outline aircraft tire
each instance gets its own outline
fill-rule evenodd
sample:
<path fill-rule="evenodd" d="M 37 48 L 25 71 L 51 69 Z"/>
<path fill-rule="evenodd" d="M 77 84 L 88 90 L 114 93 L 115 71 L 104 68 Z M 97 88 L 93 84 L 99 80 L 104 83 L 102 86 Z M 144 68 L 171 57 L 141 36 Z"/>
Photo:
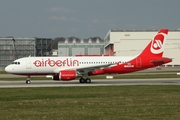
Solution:
<path fill-rule="evenodd" d="M 91 79 L 90 78 L 86 78 L 85 82 L 87 83 L 91 83 Z"/>
<path fill-rule="evenodd" d="M 32 82 L 30 80 L 26 80 L 26 84 L 30 84 Z"/>
<path fill-rule="evenodd" d="M 85 81 L 85 79 L 84 78 L 80 78 L 79 81 L 80 83 L 84 83 Z"/>

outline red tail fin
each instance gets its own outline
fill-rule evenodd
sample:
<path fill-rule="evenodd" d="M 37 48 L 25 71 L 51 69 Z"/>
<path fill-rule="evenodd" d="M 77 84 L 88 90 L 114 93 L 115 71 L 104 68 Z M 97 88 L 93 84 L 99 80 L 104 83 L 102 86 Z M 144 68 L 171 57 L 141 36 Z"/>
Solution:
<path fill-rule="evenodd" d="M 159 31 L 147 46 L 142 52 L 139 56 L 140 57 L 145 57 L 143 56 L 150 57 L 162 57 L 164 50 L 164 48 L 166 37 L 168 33 L 168 29 L 163 29 L 159 30 Z"/>

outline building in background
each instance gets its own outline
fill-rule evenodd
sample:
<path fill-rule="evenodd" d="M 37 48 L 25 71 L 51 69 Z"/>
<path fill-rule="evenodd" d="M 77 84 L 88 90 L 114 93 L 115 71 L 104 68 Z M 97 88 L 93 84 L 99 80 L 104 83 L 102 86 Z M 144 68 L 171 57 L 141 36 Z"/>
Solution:
<path fill-rule="evenodd" d="M 0 38 L 0 70 L 4 70 L 4 69 L 8 64 L 12 63 L 13 60 L 24 57 L 31 56 L 49 56 L 51 51 L 51 40 L 53 39 L 45 38 L 14 38 L 11 37 L 7 38 Z"/>
<path fill-rule="evenodd" d="M 110 30 L 104 39 L 105 44 L 104 49 L 105 47 L 105 54 L 107 54 L 113 56 L 131 56 L 140 54 L 142 50 L 143 50 L 154 36 L 156 33 L 157 35 L 158 30 Z M 180 64 L 180 30 L 169 30 L 165 46 L 165 50 L 164 55 L 165 56 L 172 58 L 173 58 L 173 62 L 166 64 L 168 65 L 179 66 Z"/>
<path fill-rule="evenodd" d="M 56 38 L 57 41 L 58 39 L 58 56 L 68 56 L 85 55 L 99 55 L 104 54 L 104 40 L 103 40 L 98 37 L 91 38 L 85 39 L 81 39 L 73 37 L 69 37 L 71 38 Z"/>

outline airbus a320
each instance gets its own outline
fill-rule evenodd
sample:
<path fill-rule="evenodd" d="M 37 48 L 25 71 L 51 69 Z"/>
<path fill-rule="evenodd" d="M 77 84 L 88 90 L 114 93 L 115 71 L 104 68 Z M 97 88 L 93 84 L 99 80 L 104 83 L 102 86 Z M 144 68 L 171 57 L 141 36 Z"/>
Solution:
<path fill-rule="evenodd" d="M 158 32 L 145 48 L 139 55 L 133 56 L 96 56 L 92 56 L 76 57 L 78 56 L 70 57 L 29 57 L 21 58 L 16 60 L 5 68 L 5 71 L 9 73 L 19 75 L 23 75 L 27 76 L 26 84 L 30 84 L 31 83 L 30 78 L 31 76 L 36 75 L 51 75 L 53 80 L 64 81 L 69 81 L 78 78 L 80 83 L 91 83 L 91 79 L 87 76 L 93 75 L 110 74 L 121 74 L 133 72 L 138 71 L 168 63 L 172 61 L 172 59 L 163 56 L 165 40 L 168 33 L 168 29 L 162 29 L 158 31 Z"/>

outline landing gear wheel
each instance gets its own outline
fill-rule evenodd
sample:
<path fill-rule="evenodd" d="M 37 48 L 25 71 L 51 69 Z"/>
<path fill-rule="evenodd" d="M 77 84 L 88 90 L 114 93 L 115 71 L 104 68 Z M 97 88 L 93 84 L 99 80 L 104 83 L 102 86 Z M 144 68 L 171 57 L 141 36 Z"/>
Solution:
<path fill-rule="evenodd" d="M 91 83 L 91 79 L 90 78 L 86 78 L 85 82 L 87 83 Z"/>
<path fill-rule="evenodd" d="M 30 84 L 31 83 L 30 79 L 30 75 L 27 75 L 27 77 L 26 84 Z"/>
<path fill-rule="evenodd" d="M 85 79 L 84 78 L 80 78 L 79 81 L 80 83 L 84 83 L 85 81 Z"/>
<path fill-rule="evenodd" d="M 26 80 L 26 84 L 30 84 L 32 82 L 30 80 Z"/>

